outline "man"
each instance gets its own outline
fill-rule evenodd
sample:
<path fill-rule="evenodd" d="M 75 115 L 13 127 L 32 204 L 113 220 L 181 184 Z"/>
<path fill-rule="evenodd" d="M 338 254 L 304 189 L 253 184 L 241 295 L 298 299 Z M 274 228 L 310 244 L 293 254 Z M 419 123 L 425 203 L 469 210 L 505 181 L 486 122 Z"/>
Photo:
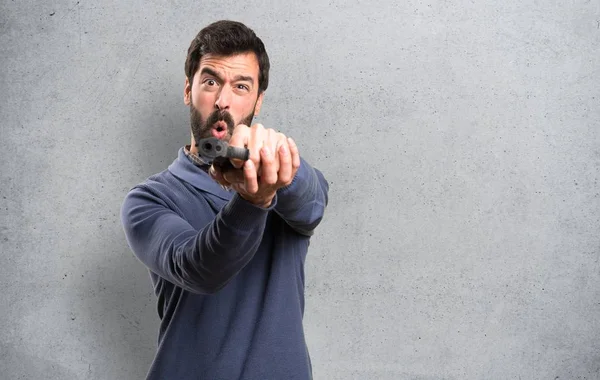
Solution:
<path fill-rule="evenodd" d="M 184 102 L 190 107 L 191 144 L 179 149 L 178 156 L 168 168 L 134 187 L 127 195 L 122 206 L 121 217 L 128 243 L 134 253 L 149 270 L 157 298 L 160 323 L 157 352 L 147 377 L 152 380 L 217 379 L 311 379 L 312 371 L 302 325 L 304 309 L 304 264 L 310 237 L 321 220 L 328 201 L 328 184 L 322 174 L 301 158 L 293 140 L 274 130 L 251 124 L 253 117 L 259 113 L 268 83 L 269 60 L 262 41 L 249 28 L 238 22 L 220 21 L 205 27 L 191 43 L 185 65 Z M 217 137 L 236 147 L 246 147 L 250 153 L 248 161 L 232 160 L 228 169 L 210 164 L 198 154 L 196 142 L 207 137 Z"/>

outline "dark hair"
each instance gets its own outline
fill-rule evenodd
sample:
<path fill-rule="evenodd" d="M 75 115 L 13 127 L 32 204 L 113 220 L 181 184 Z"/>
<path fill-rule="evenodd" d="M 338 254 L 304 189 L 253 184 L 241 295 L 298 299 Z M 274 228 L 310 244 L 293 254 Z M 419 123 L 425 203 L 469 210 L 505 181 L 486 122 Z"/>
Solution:
<path fill-rule="evenodd" d="M 222 56 L 229 56 L 242 53 L 255 52 L 259 66 L 259 93 L 265 91 L 268 86 L 269 71 L 270 65 L 268 56 L 263 43 L 250 28 L 239 22 L 225 20 L 221 20 L 213 23 L 202 29 L 190 44 L 185 64 L 185 73 L 191 85 L 194 75 L 198 69 L 201 58 L 207 54 L 212 54 Z"/>

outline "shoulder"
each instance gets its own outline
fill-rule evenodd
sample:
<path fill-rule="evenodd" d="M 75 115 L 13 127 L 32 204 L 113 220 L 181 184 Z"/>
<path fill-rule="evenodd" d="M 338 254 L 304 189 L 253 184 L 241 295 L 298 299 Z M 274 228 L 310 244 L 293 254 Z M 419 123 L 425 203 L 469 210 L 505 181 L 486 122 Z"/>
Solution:
<path fill-rule="evenodd" d="M 186 184 L 167 170 L 162 171 L 150 176 L 142 182 L 137 184 L 131 188 L 125 196 L 124 207 L 133 200 L 136 199 L 139 201 L 143 200 L 149 203 L 157 203 L 166 206 L 172 206 L 179 199 L 185 198 L 187 193 L 189 193 Z"/>

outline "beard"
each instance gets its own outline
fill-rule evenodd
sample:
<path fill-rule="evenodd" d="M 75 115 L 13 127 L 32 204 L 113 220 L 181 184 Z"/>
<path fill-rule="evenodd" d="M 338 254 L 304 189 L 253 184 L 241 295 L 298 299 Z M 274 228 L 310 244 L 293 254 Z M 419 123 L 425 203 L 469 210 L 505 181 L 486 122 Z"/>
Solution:
<path fill-rule="evenodd" d="M 229 141 L 236 125 L 243 124 L 250 127 L 253 119 L 254 110 L 248 115 L 244 117 L 236 124 L 231 114 L 227 111 L 221 111 L 217 110 L 210 114 L 205 121 L 198 110 L 191 103 L 190 108 L 190 115 L 191 129 L 196 145 L 202 139 L 213 136 L 212 131 L 214 124 L 220 121 L 224 122 L 227 126 L 227 134 L 223 141 Z"/>

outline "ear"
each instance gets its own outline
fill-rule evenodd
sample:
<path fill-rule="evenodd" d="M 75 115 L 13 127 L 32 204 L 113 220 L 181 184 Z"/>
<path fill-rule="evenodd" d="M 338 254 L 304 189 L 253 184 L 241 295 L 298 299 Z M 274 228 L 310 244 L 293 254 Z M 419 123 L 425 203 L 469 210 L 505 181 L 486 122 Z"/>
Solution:
<path fill-rule="evenodd" d="M 254 115 L 254 116 L 258 116 L 260 112 L 261 109 L 264 96 L 264 91 L 260 93 L 260 94 L 258 97 L 255 108 Z"/>
<path fill-rule="evenodd" d="M 184 102 L 186 106 L 189 106 L 191 103 L 191 86 L 188 78 L 186 77 L 184 89 Z"/>

